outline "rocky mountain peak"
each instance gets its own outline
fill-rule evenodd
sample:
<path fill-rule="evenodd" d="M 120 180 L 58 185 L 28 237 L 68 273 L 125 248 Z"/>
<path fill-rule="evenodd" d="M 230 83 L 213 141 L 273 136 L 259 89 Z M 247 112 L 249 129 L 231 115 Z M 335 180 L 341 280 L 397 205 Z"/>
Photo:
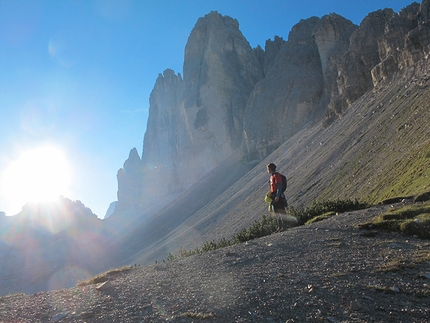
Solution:
<path fill-rule="evenodd" d="M 133 148 L 129 154 L 129 158 L 124 163 L 123 168 L 120 169 L 117 174 L 118 186 L 118 201 L 116 205 L 114 214 L 123 214 L 123 216 L 131 212 L 136 212 L 141 206 L 140 202 L 142 195 L 142 189 L 143 179 L 142 174 L 143 170 L 141 158 L 140 158 L 136 148 Z"/>
<path fill-rule="evenodd" d="M 212 29 L 225 28 L 221 26 L 223 26 L 227 29 L 231 30 L 235 30 L 239 31 L 239 22 L 235 19 L 231 17 L 222 15 L 216 11 L 212 11 L 205 16 L 198 19 L 194 27 L 194 31 L 208 29 Z"/>
<path fill-rule="evenodd" d="M 245 163 L 257 163 L 274 151 L 284 142 L 309 125 L 324 119 L 324 128 L 343 115 L 354 102 L 398 71 L 413 65 L 427 54 L 430 35 L 427 27 L 429 6 L 427 0 L 420 4 L 414 3 L 397 13 L 390 9 L 382 9 L 368 14 L 358 26 L 334 13 L 321 17 L 312 17 L 299 21 L 292 29 L 286 41 L 279 37 L 266 41 L 264 50 L 259 46 L 253 50 L 240 31 L 238 21 L 214 11 L 199 19 L 191 32 L 185 47 L 183 77 L 168 69 L 158 77 L 150 97 L 149 119 L 145 135 L 141 162 L 137 160 L 129 170 L 118 172 L 119 188 L 118 192 L 119 206 L 141 209 L 150 200 L 156 198 L 152 183 L 162 182 L 169 190 L 168 194 L 189 188 L 230 156 L 240 153 Z"/>
<path fill-rule="evenodd" d="M 162 187 L 167 187 L 171 193 L 188 187 L 239 149 L 242 141 L 244 113 L 249 96 L 256 82 L 263 78 L 263 67 L 254 51 L 240 31 L 237 20 L 212 12 L 198 20 L 189 37 L 185 50 L 183 77 L 171 70 L 167 70 L 158 76 L 150 98 L 150 105 L 148 122 L 144 140 L 142 160 L 138 162 L 135 150 L 126 162 L 123 169 L 118 172 L 118 210 L 135 209 L 144 203 L 160 197 L 154 195 L 153 183 L 165 183 Z"/>

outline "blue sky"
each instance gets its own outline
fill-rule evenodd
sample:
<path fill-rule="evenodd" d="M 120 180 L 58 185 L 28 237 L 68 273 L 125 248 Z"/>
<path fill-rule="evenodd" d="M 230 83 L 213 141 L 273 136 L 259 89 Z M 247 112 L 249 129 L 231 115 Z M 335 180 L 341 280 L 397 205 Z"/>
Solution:
<path fill-rule="evenodd" d="M 214 10 L 238 20 L 241 31 L 252 47 L 260 45 L 264 48 L 265 41 L 277 35 L 287 40 L 290 29 L 302 19 L 336 12 L 358 25 L 369 12 L 388 7 L 398 11 L 413 2 L 396 0 L 357 1 L 337 0 L 327 1 L 231 0 L 39 0 L 0 0 L 0 109 L 1 113 L 0 140 L 0 174 L 18 159 L 22 153 L 39 146 L 50 145 L 60 148 L 64 153 L 71 171 L 71 179 L 67 193 L 61 193 L 72 200 L 80 200 L 102 218 L 110 203 L 116 200 L 117 185 L 116 174 L 128 157 L 129 151 L 135 146 L 141 154 L 149 107 L 149 97 L 158 75 L 168 68 L 182 74 L 183 56 L 188 37 L 198 18 Z M 23 201 L 12 202 L 11 190 L 3 184 L 0 188 L 0 210 L 11 216 L 20 211 Z"/>

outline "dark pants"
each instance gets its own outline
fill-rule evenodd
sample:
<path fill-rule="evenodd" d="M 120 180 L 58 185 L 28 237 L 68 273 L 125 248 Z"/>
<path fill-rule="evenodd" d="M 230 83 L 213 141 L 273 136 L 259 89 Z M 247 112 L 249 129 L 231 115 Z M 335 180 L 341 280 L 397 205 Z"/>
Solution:
<path fill-rule="evenodd" d="M 279 198 L 278 202 L 275 202 L 276 193 L 272 193 L 272 203 L 274 212 L 277 219 L 278 226 L 278 230 L 283 230 L 284 226 L 284 225 L 281 214 L 286 214 L 285 206 L 281 197 Z"/>
<path fill-rule="evenodd" d="M 286 212 L 285 208 L 284 203 L 281 197 L 279 198 L 278 202 L 275 202 L 276 193 L 272 193 L 271 199 L 272 197 L 272 203 L 275 214 L 276 213 L 286 214 Z"/>

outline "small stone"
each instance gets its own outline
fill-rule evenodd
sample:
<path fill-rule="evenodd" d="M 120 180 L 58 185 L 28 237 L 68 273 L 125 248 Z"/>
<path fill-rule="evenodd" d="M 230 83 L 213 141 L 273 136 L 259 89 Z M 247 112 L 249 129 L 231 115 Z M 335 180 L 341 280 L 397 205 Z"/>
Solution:
<path fill-rule="evenodd" d="M 391 248 L 401 248 L 402 246 L 396 243 L 390 243 L 388 246 Z"/>
<path fill-rule="evenodd" d="M 82 318 L 86 319 L 90 318 L 94 316 L 94 313 L 88 312 L 82 312 L 81 315 Z"/>
<path fill-rule="evenodd" d="M 99 284 L 95 287 L 96 289 L 96 290 L 100 291 L 104 291 L 110 289 L 112 286 L 109 280 L 104 282 L 103 282 Z"/>
<path fill-rule="evenodd" d="M 53 317 L 52 316 L 52 321 L 58 321 L 69 315 L 65 313 L 60 313 L 58 314 Z"/>
<path fill-rule="evenodd" d="M 361 303 L 357 300 L 353 301 L 351 301 L 350 306 L 351 310 L 356 311 L 360 310 L 362 307 Z"/>

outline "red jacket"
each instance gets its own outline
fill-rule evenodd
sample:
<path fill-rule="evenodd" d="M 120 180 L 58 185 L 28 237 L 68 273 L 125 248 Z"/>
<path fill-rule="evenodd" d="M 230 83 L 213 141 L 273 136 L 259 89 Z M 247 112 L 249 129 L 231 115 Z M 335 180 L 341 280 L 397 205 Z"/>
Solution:
<path fill-rule="evenodd" d="M 272 173 L 270 177 L 270 192 L 275 193 L 277 192 L 278 187 L 278 183 L 280 183 L 282 187 L 282 178 L 280 174 L 278 173 Z"/>

